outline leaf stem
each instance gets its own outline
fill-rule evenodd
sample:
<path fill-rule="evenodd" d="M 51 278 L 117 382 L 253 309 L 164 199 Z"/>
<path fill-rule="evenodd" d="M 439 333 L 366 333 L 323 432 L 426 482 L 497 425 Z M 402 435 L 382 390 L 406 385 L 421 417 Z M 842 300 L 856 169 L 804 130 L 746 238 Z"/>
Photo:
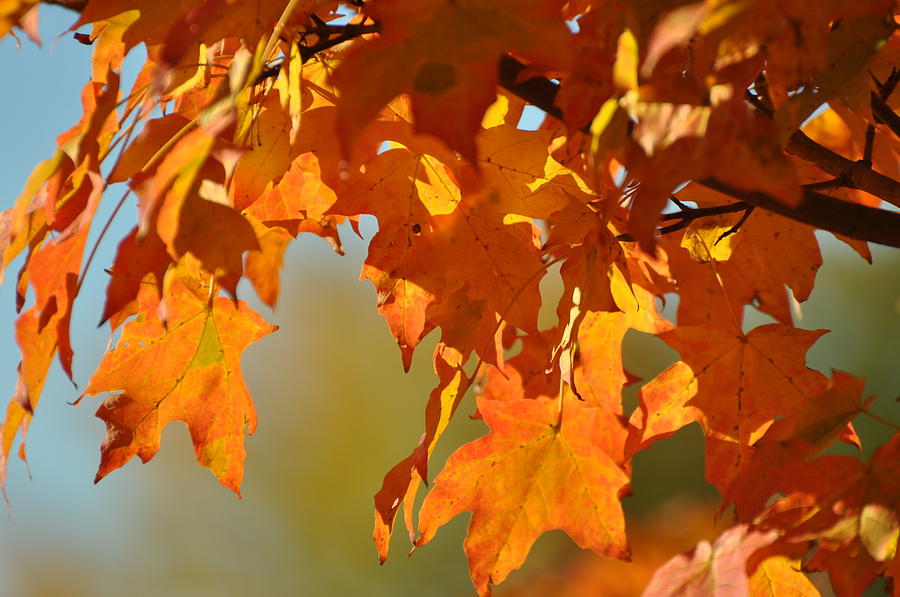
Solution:
<path fill-rule="evenodd" d="M 272 52 L 279 39 L 280 35 L 297 4 L 299 0 L 290 0 L 280 16 L 268 40 L 265 48 L 262 54 L 262 59 L 264 62 Z"/>
<path fill-rule="evenodd" d="M 868 410 L 862 410 L 861 412 L 875 421 L 895 431 L 896 432 L 900 432 L 900 425 L 898 425 L 873 413 Z"/>
<path fill-rule="evenodd" d="M 78 295 L 100 244 L 108 231 L 113 221 L 124 204 L 131 191 L 129 187 L 119 200 L 109 217 L 106 221 L 98 237 L 94 243 L 86 261 L 81 270 L 79 278 L 76 284 L 75 295 Z"/>

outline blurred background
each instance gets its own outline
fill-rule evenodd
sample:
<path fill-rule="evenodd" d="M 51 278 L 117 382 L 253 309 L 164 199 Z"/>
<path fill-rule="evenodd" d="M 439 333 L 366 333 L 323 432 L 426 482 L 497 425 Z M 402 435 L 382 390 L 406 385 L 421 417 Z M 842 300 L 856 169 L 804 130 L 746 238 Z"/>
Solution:
<path fill-rule="evenodd" d="M 424 402 L 436 379 L 431 370 L 432 336 L 419 348 L 410 374 L 403 375 L 398 351 L 376 309 L 372 285 L 356 280 L 375 224 L 368 221 L 364 240 L 343 230 L 346 256 L 340 258 L 320 238 L 302 237 L 288 252 L 279 307 L 273 314 L 259 305 L 248 286 L 238 292 L 281 330 L 249 348 L 242 365 L 259 413 L 259 432 L 247 441 L 246 473 L 240 501 L 196 464 L 185 427 L 177 423 L 166 428 L 160 453 L 146 466 L 135 460 L 93 486 L 105 425 L 92 415 L 101 401 L 88 397 L 78 407 L 67 404 L 80 394 L 55 364 L 28 434 L 28 468 L 17 460 L 9 464 L 9 514 L 0 518 L 0 596 L 49 596 L 180 595 L 199 596 L 290 595 L 472 595 L 461 545 L 467 517 L 458 517 L 427 546 L 407 559 L 408 542 L 399 522 L 389 561 L 380 568 L 371 539 L 374 494 L 387 470 L 416 444 L 422 431 Z M 694 424 L 635 458 L 634 495 L 625 501 L 636 551 L 649 564 L 632 566 L 637 581 L 620 565 L 582 557 L 562 532 L 550 532 L 540 539 L 524 568 L 498 589 L 497 595 L 583 594 L 606 586 L 607 594 L 636 595 L 654 564 L 717 534 L 708 514 L 716 492 L 704 482 L 701 434 Z M 833 367 L 867 378 L 866 393 L 879 395 L 874 411 L 897 422 L 900 413 L 900 252 L 875 247 L 872 267 L 828 235 L 821 235 L 825 262 L 798 327 L 832 329 L 810 350 L 809 365 L 829 373 Z M 0 165 L 0 207 L 11 207 L 35 163 L 52 155 L 56 135 L 73 125 L 81 115 L 80 90 L 88 80 L 90 50 L 63 33 L 74 20 L 74 13 L 43 6 L 41 13 L 42 48 L 8 37 L 0 42 L 0 122 L 3 138 Z M 97 328 L 107 268 L 119 239 L 136 217 L 133 201 L 120 215 L 99 253 L 76 306 L 73 330 L 76 381 L 83 388 L 109 342 L 109 330 Z M 14 263 L 0 291 L 0 397 L 13 395 L 19 356 L 13 337 L 14 305 L 12 281 L 18 268 Z M 647 380 L 675 360 L 675 354 L 656 340 L 635 332 L 626 341 L 626 367 Z M 470 395 L 435 456 L 435 472 L 454 447 L 486 432 L 482 423 L 463 416 L 475 407 Z M 868 455 L 890 432 L 862 416 L 855 421 Z M 749 316 L 748 327 L 767 322 L 765 318 Z M 552 292 L 556 280 L 549 276 L 544 288 Z M 137 60 L 126 63 L 126 72 L 134 72 Z M 633 388 L 626 404 L 634 405 Z"/>

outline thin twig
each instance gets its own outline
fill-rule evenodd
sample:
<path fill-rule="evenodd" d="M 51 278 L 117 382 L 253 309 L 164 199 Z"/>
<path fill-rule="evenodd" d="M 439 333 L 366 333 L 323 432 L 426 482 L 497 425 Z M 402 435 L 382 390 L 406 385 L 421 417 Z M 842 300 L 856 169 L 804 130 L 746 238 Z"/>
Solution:
<path fill-rule="evenodd" d="M 862 410 L 862 414 L 863 414 L 895 431 L 896 432 L 900 432 L 900 426 L 885 419 L 873 413 L 868 410 Z"/>
<path fill-rule="evenodd" d="M 722 233 L 714 243 L 714 246 L 718 245 L 722 240 L 735 233 L 740 229 L 750 216 L 754 209 L 754 206 L 748 206 L 738 221 L 728 230 Z"/>
<path fill-rule="evenodd" d="M 311 29 L 304 32 L 304 36 L 314 35 L 319 38 L 315 44 L 308 46 L 300 46 L 301 61 L 305 63 L 316 54 L 366 34 L 380 32 L 380 25 L 376 23 L 361 23 L 340 26 L 330 25 L 322 25 L 315 29 Z"/>
<path fill-rule="evenodd" d="M 746 213 L 753 207 L 742 201 L 720 206 L 715 206 L 700 208 L 692 208 L 673 198 L 673 202 L 683 207 L 682 211 L 661 215 L 661 221 L 679 220 L 677 223 L 659 228 L 657 232 L 661 235 L 669 234 L 685 228 L 696 219 L 744 211 Z M 616 235 L 616 239 L 622 242 L 633 242 L 637 240 L 627 233 Z M 744 216 L 738 225 L 743 223 L 747 216 Z"/>
<path fill-rule="evenodd" d="M 900 115 L 893 111 L 881 97 L 872 91 L 870 97 L 873 114 L 891 130 L 896 135 L 900 138 Z"/>

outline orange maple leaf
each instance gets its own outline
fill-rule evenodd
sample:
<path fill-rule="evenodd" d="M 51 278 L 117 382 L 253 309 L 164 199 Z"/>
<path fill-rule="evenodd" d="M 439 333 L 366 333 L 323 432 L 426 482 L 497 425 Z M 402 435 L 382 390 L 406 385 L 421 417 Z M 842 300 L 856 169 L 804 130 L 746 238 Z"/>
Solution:
<path fill-rule="evenodd" d="M 107 436 L 101 448 L 101 461 L 95 482 L 137 455 L 146 463 L 158 452 L 162 428 L 172 420 L 181 420 L 187 424 L 199 464 L 210 468 L 223 485 L 238 493 L 243 474 L 245 432 L 254 433 L 257 416 L 241 373 L 240 354 L 249 345 L 275 330 L 245 304 L 220 297 L 207 300 L 208 289 L 177 278 L 171 281 L 165 295 L 166 324 L 156 313 L 162 306 L 153 287 L 141 289 L 139 317 L 125 324 L 118 346 L 104 357 L 84 393 L 92 396 L 104 392 L 114 392 L 97 411 L 97 416 L 107 423 Z"/>
<path fill-rule="evenodd" d="M 627 491 L 629 479 L 623 455 L 625 432 L 622 421 L 602 408 L 586 406 L 567 392 L 561 417 L 558 400 L 478 400 L 479 411 L 492 430 L 489 435 L 461 447 L 449 458 L 443 471 L 438 476 L 420 511 L 418 547 L 430 541 L 438 528 L 463 511 L 472 510 L 472 516 L 464 546 L 469 562 L 471 577 L 480 595 L 490 595 L 490 585 L 502 582 L 510 572 L 523 563 L 532 544 L 544 531 L 562 528 L 581 546 L 608 557 L 628 558 L 623 515 L 618 499 Z"/>

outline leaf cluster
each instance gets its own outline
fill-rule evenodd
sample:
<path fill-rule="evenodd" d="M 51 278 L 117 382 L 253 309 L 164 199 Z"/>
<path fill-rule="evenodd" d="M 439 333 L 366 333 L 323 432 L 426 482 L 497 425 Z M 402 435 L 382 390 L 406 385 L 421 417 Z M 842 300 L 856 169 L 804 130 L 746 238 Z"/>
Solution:
<path fill-rule="evenodd" d="M 379 222 L 360 276 L 371 281 L 406 370 L 423 337 L 439 336 L 432 362 L 439 382 L 427 399 L 422 437 L 389 472 L 375 498 L 375 544 L 384 561 L 397 517 L 402 517 L 416 550 L 459 512 L 473 512 L 464 546 L 474 587 L 483 596 L 524 562 L 534 541 L 547 530 L 564 529 L 578 545 L 612 559 L 630 557 L 621 499 L 628 494 L 634 456 L 692 422 L 704 430 L 707 478 L 734 513 L 734 524 L 717 539 L 660 567 L 644 594 L 815 594 L 803 572 L 826 570 L 840 597 L 860 595 L 879 576 L 897 578 L 900 525 L 900 437 L 897 426 L 881 419 L 895 434 L 868 459 L 821 454 L 836 441 L 861 448 L 852 419 L 872 415 L 861 380 L 840 371 L 829 377 L 806 366 L 806 352 L 826 331 L 795 328 L 791 304 L 808 299 L 822 260 L 815 229 L 830 231 L 870 262 L 869 241 L 900 248 L 900 93 L 898 12 L 891 0 L 828 1 L 448 0 L 351 2 L 215 0 L 58 2 L 78 13 L 68 51 L 92 51 L 92 76 L 82 92 L 83 117 L 59 138 L 54 154 L 36 167 L 15 204 L 0 215 L 2 268 L 23 257 L 16 280 L 19 380 L 0 432 L 0 475 L 32 418 L 54 357 L 72 378 L 71 313 L 95 250 L 89 238 L 100 201 L 136 202 L 138 216 L 112 262 L 100 321 L 121 332 L 117 344 L 104 355 L 82 396 L 107 395 L 96 413 L 107 424 L 97 481 L 136 456 L 146 462 L 155 455 L 167 422 L 186 422 L 198 461 L 237 494 L 243 477 L 244 437 L 256 429 L 256 413 L 241 374 L 241 353 L 275 328 L 235 295 L 243 278 L 270 308 L 277 304 L 284 249 L 301 234 L 317 235 L 342 254 L 341 235 L 368 213 Z M 626 412 L 621 391 L 637 379 L 624 368 L 621 343 L 629 329 L 654 334 L 679 353 L 679 361 L 640 387 L 638 408 Z M 437 475 L 428 469 L 435 446 L 470 392 L 489 433 L 457 450 Z M 34 0 L 13 0 L 0 16 L 0 36 L 19 29 L 38 42 Z M 558 264 L 563 288 L 553 327 L 539 326 L 542 278 Z M 122 60 L 141 43 L 148 55 L 132 87 L 121 89 Z M 547 114 L 536 131 L 518 127 L 528 104 Z M 743 313 L 752 306 L 776 322 L 746 330 Z M 660 315 L 661 302 L 675 294 L 679 300 L 674 324 Z M 118 182 L 127 190 L 109 199 Z"/>

